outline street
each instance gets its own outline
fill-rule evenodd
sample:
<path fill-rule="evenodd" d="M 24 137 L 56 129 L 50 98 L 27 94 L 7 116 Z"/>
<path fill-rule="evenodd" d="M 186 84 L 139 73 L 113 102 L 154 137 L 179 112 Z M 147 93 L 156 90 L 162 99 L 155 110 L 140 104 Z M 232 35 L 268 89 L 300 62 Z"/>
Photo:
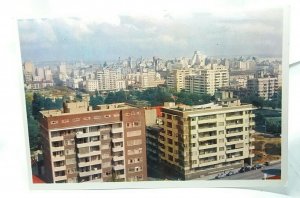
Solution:
<path fill-rule="evenodd" d="M 272 165 L 268 166 L 263 167 L 265 168 L 255 170 L 247 171 L 249 172 L 239 173 L 231 176 L 227 176 L 223 178 L 219 179 L 220 180 L 259 180 L 263 179 L 264 175 L 264 173 L 267 173 L 269 175 L 267 176 L 280 175 L 281 169 L 281 163 L 279 163 L 277 164 Z"/>

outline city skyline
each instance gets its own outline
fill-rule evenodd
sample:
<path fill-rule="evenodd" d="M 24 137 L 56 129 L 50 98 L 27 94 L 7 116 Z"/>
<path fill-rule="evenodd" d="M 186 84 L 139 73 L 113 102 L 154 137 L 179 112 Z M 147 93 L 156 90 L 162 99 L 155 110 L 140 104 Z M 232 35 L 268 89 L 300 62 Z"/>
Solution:
<path fill-rule="evenodd" d="M 211 56 L 281 56 L 282 44 L 282 19 L 283 12 L 279 9 L 268 9 L 270 10 L 250 11 L 245 11 L 241 10 L 227 16 L 219 15 L 215 12 L 194 12 L 183 16 L 171 14 L 166 12 L 160 17 L 147 16 L 119 15 L 115 20 L 107 21 L 104 20 L 71 18 L 22 20 L 18 22 L 21 47 L 22 60 L 27 61 L 73 61 L 77 60 L 88 61 L 97 61 L 116 60 L 119 56 L 123 59 L 130 57 L 149 57 L 156 56 L 160 58 L 172 58 L 182 56 L 191 57 L 193 51 L 200 49 L 202 53 Z"/>

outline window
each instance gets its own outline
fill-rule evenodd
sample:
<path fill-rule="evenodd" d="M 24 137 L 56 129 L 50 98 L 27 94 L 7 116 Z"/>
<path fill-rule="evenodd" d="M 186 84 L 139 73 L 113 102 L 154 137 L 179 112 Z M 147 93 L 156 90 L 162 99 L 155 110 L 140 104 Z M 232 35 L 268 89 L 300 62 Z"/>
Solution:
<path fill-rule="evenodd" d="M 130 113 L 126 113 L 125 116 L 130 116 Z"/>
<path fill-rule="evenodd" d="M 110 115 L 104 115 L 104 118 L 110 118 L 112 116 Z"/>
<path fill-rule="evenodd" d="M 60 122 L 63 123 L 68 123 L 69 121 L 69 119 L 64 119 Z"/>
<path fill-rule="evenodd" d="M 141 125 L 140 122 L 133 122 L 133 126 L 136 127 L 140 126 Z"/>
<path fill-rule="evenodd" d="M 224 159 L 225 157 L 226 156 L 223 155 L 219 156 L 219 159 Z"/>
<path fill-rule="evenodd" d="M 73 117 L 72 122 L 76 122 L 80 121 L 80 118 L 74 118 Z"/>
<path fill-rule="evenodd" d="M 131 140 L 127 141 L 127 146 L 131 146 L 138 145 L 142 144 L 142 140 L 141 139 L 137 139 L 135 140 Z"/>
<path fill-rule="evenodd" d="M 126 128 L 131 128 L 132 126 L 133 125 L 129 122 L 126 123 Z"/>
<path fill-rule="evenodd" d="M 142 148 L 136 148 L 138 149 L 134 149 L 130 150 L 131 149 L 127 150 L 127 154 L 129 155 L 133 155 L 142 153 Z"/>
<path fill-rule="evenodd" d="M 83 120 L 87 121 L 91 119 L 91 117 L 84 117 Z"/>
<path fill-rule="evenodd" d="M 53 124 L 57 124 L 59 122 L 57 121 L 51 121 L 50 124 L 52 125 Z"/>

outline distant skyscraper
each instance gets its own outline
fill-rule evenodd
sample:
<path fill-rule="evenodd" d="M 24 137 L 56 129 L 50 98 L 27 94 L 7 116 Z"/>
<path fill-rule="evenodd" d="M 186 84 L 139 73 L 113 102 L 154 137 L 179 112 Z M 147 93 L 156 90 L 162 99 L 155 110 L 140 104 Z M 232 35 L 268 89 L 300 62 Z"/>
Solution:
<path fill-rule="evenodd" d="M 202 54 L 198 51 L 195 51 L 191 61 L 191 65 L 195 65 L 204 66 L 205 64 L 205 62 L 206 56 Z"/>
<path fill-rule="evenodd" d="M 23 65 L 23 71 L 24 79 L 25 83 L 28 83 L 33 81 L 34 71 L 34 66 L 32 62 L 25 62 Z"/>

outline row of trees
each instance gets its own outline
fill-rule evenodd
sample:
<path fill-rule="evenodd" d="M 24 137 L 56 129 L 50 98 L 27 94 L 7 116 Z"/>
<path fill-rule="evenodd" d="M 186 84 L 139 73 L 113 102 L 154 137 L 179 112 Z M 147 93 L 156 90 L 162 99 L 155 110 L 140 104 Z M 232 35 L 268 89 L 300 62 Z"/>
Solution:
<path fill-rule="evenodd" d="M 188 105 L 198 105 L 202 104 L 207 103 L 215 98 L 211 96 L 206 94 L 199 95 L 201 94 L 188 93 L 183 90 L 180 92 L 176 92 L 167 88 L 163 87 L 156 87 L 154 88 L 149 88 L 143 91 L 136 90 L 124 91 L 123 90 L 115 92 L 109 92 L 107 96 L 103 97 L 96 91 L 90 97 L 90 104 L 94 109 L 97 105 L 104 104 L 108 104 L 124 102 L 132 103 L 135 101 L 146 101 L 152 106 L 163 105 L 164 102 L 170 102 L 174 101 L 178 103 L 182 103 Z"/>

